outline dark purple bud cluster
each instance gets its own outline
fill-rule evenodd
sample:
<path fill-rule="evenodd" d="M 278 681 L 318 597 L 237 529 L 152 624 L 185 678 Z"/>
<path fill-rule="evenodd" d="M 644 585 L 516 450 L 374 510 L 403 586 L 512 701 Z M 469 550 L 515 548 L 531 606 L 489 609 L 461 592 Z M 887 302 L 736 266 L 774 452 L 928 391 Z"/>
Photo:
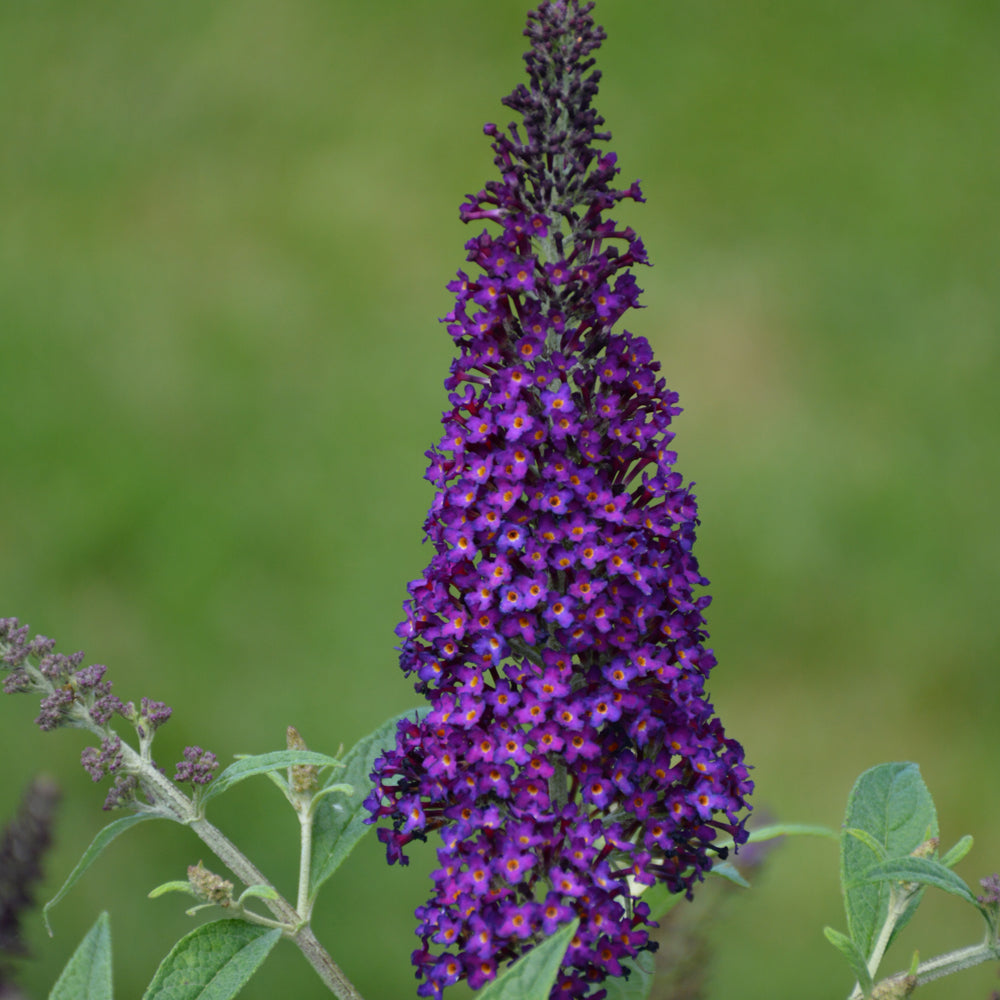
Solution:
<path fill-rule="evenodd" d="M 35 721 L 43 731 L 65 726 L 87 729 L 101 737 L 100 747 L 87 747 L 81 754 L 81 764 L 95 782 L 114 775 L 115 782 L 105 804 L 106 810 L 133 802 L 137 783 L 134 776 L 118 773 L 123 765 L 121 738 L 109 727 L 113 716 L 121 717 L 134 727 L 143 747 L 148 748 L 155 730 L 170 718 L 172 709 L 164 703 L 143 697 L 138 708 L 133 702 L 123 703 L 112 691 L 112 683 L 104 679 L 106 667 L 98 664 L 82 666 L 84 655 L 81 651 L 68 656 L 54 651 L 55 641 L 41 635 L 31 638 L 28 626 L 20 626 L 16 618 L 0 618 L 0 670 L 6 673 L 3 685 L 4 693 L 35 693 L 41 695 L 40 712 Z M 184 751 L 185 759 L 176 766 L 187 776 L 174 779 L 199 784 L 210 782 L 216 766 L 215 756 L 195 746 Z"/>
<path fill-rule="evenodd" d="M 440 445 L 427 453 L 436 494 L 424 528 L 436 551 L 423 577 L 409 585 L 400 664 L 430 703 L 426 715 L 399 724 L 396 745 L 376 761 L 368 810 L 392 825 L 378 830 L 390 860 L 406 863 L 405 845 L 438 829 L 443 840 L 431 899 L 417 910 L 422 946 L 413 955 L 422 996 L 439 997 L 446 986 L 464 978 L 475 989 L 574 916 L 582 920 L 551 996 L 599 998 L 604 978 L 626 974 L 626 961 L 649 945 L 649 911 L 637 891 L 657 881 L 687 895 L 709 867 L 719 834 L 742 844 L 750 782 L 739 743 L 727 738 L 704 689 L 713 663 L 702 614 L 710 598 L 693 594 L 705 583 L 692 552 L 697 520 L 695 498 L 673 467 L 671 419 L 679 410 L 644 339 L 613 327 L 640 295 L 629 266 L 648 263 L 641 240 L 603 214 L 623 199 L 642 201 L 638 185 L 614 190 L 615 156 L 595 150 L 603 121 L 591 107 L 599 77 L 590 54 L 605 37 L 579 0 L 546 0 L 529 17 L 528 80 L 504 101 L 523 117 L 523 131 L 486 126 L 502 177 L 462 205 L 461 218 L 498 223 L 499 234 L 481 233 L 466 245 L 475 274 L 459 273 L 447 325 L 459 350 L 445 387 L 451 392 Z"/>
<path fill-rule="evenodd" d="M 40 635 L 30 638 L 29 626 L 20 626 L 15 618 L 0 619 L 0 667 L 8 672 L 3 685 L 4 693 L 34 692 L 41 695 L 40 714 L 34 721 L 44 732 L 61 726 L 84 727 L 91 725 L 104 726 L 113 714 L 122 714 L 126 706 L 111 692 L 112 684 L 103 678 L 107 667 L 97 664 L 82 667 L 84 655 L 81 651 L 68 655 L 55 652 L 55 640 Z"/>
<path fill-rule="evenodd" d="M 188 783 L 195 785 L 204 785 L 209 783 L 213 777 L 218 764 L 215 754 L 204 750 L 198 746 L 185 747 L 183 754 L 184 759 L 177 763 L 173 778 L 174 782 Z"/>
<path fill-rule="evenodd" d="M 102 808 L 107 811 L 139 805 L 137 794 L 139 783 L 137 776 L 133 774 L 116 775 L 113 785 L 109 790 Z"/>
<path fill-rule="evenodd" d="M 996 873 L 979 880 L 985 894 L 976 896 L 978 900 L 983 906 L 988 906 L 1000 904 L 1000 875 Z"/>
<path fill-rule="evenodd" d="M 121 750 L 121 738 L 114 734 L 103 738 L 99 748 L 87 747 L 81 752 L 81 764 L 95 782 L 102 780 L 107 775 L 113 774 L 121 769 L 123 762 Z"/>

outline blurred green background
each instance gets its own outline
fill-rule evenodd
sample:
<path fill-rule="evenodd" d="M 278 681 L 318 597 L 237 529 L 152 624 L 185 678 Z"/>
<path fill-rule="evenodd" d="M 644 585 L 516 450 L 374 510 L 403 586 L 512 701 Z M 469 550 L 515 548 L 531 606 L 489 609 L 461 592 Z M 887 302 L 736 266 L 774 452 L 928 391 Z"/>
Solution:
<path fill-rule="evenodd" d="M 445 285 L 465 258 L 457 205 L 494 173 L 482 122 L 510 118 L 498 101 L 522 76 L 524 2 L 466 0 L 70 2 L 0 4 L 0 608 L 111 668 L 121 696 L 162 698 L 176 709 L 156 748 L 164 764 L 193 742 L 226 756 L 276 748 L 293 722 L 315 750 L 335 751 L 415 700 L 392 651 L 406 582 L 424 569 L 420 528 L 430 499 L 423 452 L 436 438 L 452 344 L 437 320 L 450 307 Z M 713 692 L 720 715 L 755 767 L 757 808 L 781 819 L 838 824 L 856 774 L 879 761 L 916 759 L 938 803 L 944 840 L 972 832 L 978 844 L 959 870 L 970 882 L 1000 867 L 1000 682 L 997 669 L 1000 220 L 998 129 L 1000 6 L 980 0 L 778 0 L 768 3 L 599 0 L 597 15 L 608 31 L 600 99 L 626 183 L 641 177 L 648 204 L 623 208 L 656 265 L 638 275 L 646 307 L 628 326 L 651 340 L 686 411 L 677 423 L 680 471 L 696 482 L 702 517 L 698 556 L 712 582 Z M 820 928 L 842 925 L 835 844 L 786 843 L 751 894 L 732 900 L 718 928 L 709 996 L 844 998 L 850 978 Z M 163 952 L 192 925 L 174 896 L 148 902 L 145 893 L 206 854 L 190 833 L 151 823 L 118 842 L 55 912 L 52 941 L 33 920 L 23 985 L 40 998 L 101 908 L 111 909 L 118 996 L 139 997 Z M 432 850 L 416 851 L 410 869 L 388 868 L 373 837 L 321 898 L 315 928 L 369 1000 L 412 996 L 412 908 L 425 897 Z M 0 699 L 0 815 L 9 815 L 33 771 L 53 772 L 65 790 L 47 888 L 51 893 L 104 821 L 97 790 L 75 762 L 84 741 L 72 733 L 38 734 L 27 699 Z M 294 891 L 296 821 L 262 780 L 221 800 L 213 816 L 289 894 Z M 941 894 L 929 898 L 890 966 L 978 938 L 977 916 Z M 322 987 L 292 947 L 280 947 L 245 997 L 319 997 Z M 988 967 L 922 991 L 927 999 L 988 994 L 996 971 Z"/>

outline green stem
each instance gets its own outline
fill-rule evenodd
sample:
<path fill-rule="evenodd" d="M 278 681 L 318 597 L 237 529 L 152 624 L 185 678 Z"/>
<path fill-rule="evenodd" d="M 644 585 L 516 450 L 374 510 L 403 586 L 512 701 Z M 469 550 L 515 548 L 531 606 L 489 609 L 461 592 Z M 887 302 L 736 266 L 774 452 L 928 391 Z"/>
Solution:
<path fill-rule="evenodd" d="M 879 967 L 898 923 L 905 911 L 909 902 L 917 888 L 892 885 L 890 889 L 889 901 L 886 918 L 866 965 L 873 982 Z M 856 986 L 848 1000 L 859 1000 L 863 995 L 860 985 Z"/>
<path fill-rule="evenodd" d="M 180 822 L 190 827 L 220 861 L 247 886 L 263 885 L 275 890 L 276 898 L 260 899 L 277 919 L 287 935 L 300 950 L 332 993 L 340 1000 L 363 1000 L 362 996 L 316 938 L 305 917 L 288 902 L 256 867 L 220 830 L 199 814 L 192 801 L 186 796 L 164 775 L 123 741 L 121 747 L 125 770 L 136 774 L 153 802 Z"/>
<path fill-rule="evenodd" d="M 979 945 L 967 947 L 943 954 L 920 964 L 916 970 L 917 986 L 922 985 L 949 974 L 973 967 L 984 962 L 1000 959 L 1000 949 L 995 942 L 986 941 Z"/>
<path fill-rule="evenodd" d="M 1000 960 L 1000 946 L 995 942 L 989 940 L 977 945 L 958 949 L 935 957 L 919 964 L 914 973 L 916 980 L 916 986 L 921 986 L 950 974 L 962 971 L 988 961 Z M 862 993 L 857 986 L 850 996 L 848 1000 L 860 1000 Z M 899 973 L 879 981 L 896 979 L 906 973 Z"/>
<path fill-rule="evenodd" d="M 901 911 L 890 906 L 890 915 L 882 927 L 871 956 L 867 964 L 868 969 L 873 979 L 883 958 L 899 918 Z"/>
<path fill-rule="evenodd" d="M 311 861 L 313 821 L 313 813 L 311 805 L 298 813 L 300 824 L 300 858 L 297 905 L 297 911 L 307 923 L 310 918 L 312 903 L 310 897 Z"/>
<path fill-rule="evenodd" d="M 316 938 L 308 923 L 308 914 L 293 908 L 274 886 L 226 836 L 203 817 L 193 801 L 181 792 L 150 760 L 152 738 L 140 739 L 140 752 L 123 740 L 119 743 L 123 772 L 138 777 L 151 804 L 151 810 L 190 827 L 220 861 L 247 886 L 262 885 L 274 890 L 275 898 L 262 898 L 263 903 L 277 919 L 285 934 L 295 943 L 332 993 L 340 1000 L 363 1000 L 362 996 Z M 75 700 L 68 712 L 67 724 L 87 730 L 100 739 L 117 735 L 113 729 L 96 724 L 85 706 Z M 28 662 L 24 667 L 32 680 L 32 689 L 45 695 L 53 692 L 52 683 L 33 665 Z M 9 644 L 0 642 L 0 653 L 8 652 Z M 304 884 L 308 892 L 308 861 Z M 300 908 L 303 889 L 300 883 Z"/>

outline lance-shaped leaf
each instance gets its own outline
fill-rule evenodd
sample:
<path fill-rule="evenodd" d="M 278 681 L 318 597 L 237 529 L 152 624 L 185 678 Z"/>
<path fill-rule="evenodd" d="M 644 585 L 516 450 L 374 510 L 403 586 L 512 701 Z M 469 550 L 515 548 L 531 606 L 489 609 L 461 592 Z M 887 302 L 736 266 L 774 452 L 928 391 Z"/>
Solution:
<path fill-rule="evenodd" d="M 180 940 L 163 961 L 144 995 L 143 1000 L 229 1000 L 239 992 L 268 955 L 281 936 L 281 930 L 270 929 L 238 920 L 222 920 L 201 926 Z"/>
<path fill-rule="evenodd" d="M 886 861 L 873 866 L 866 874 L 866 880 L 874 883 L 883 882 L 901 882 L 935 886 L 961 898 L 975 906 L 980 912 L 984 912 L 976 897 L 963 879 L 941 863 L 933 859 L 908 857 Z"/>
<path fill-rule="evenodd" d="M 477 994 L 477 1000 L 548 1000 L 559 971 L 564 955 L 579 925 L 579 920 L 574 920 L 534 948 Z"/>
<path fill-rule="evenodd" d="M 49 920 L 49 912 L 67 893 L 109 844 L 118 836 L 137 824 L 147 820 L 164 817 L 151 813 L 138 813 L 126 816 L 107 825 L 97 834 L 54 897 L 45 904 L 42 912 L 44 925 L 50 936 L 53 934 Z"/>
<path fill-rule="evenodd" d="M 342 761 L 324 754 L 306 750 L 281 750 L 245 757 L 230 765 L 205 787 L 201 801 L 205 803 L 228 790 L 236 784 L 256 775 L 265 774 L 295 765 L 313 765 L 319 767 L 342 767 Z"/>
<path fill-rule="evenodd" d="M 112 1000 L 111 941 L 108 913 L 102 913 L 73 954 L 49 995 L 49 1000 Z"/>
<path fill-rule="evenodd" d="M 743 888 L 751 888 L 750 884 L 730 862 L 726 861 L 717 861 L 713 865 L 709 873 L 723 878 Z"/>
<path fill-rule="evenodd" d="M 827 926 L 823 931 L 826 937 L 842 954 L 846 958 L 865 997 L 870 996 L 873 988 L 873 981 L 865 960 L 858 947 L 848 936 Z"/>
<path fill-rule="evenodd" d="M 322 884 L 331 877 L 343 861 L 371 827 L 364 822 L 368 814 L 362 805 L 371 788 L 370 776 L 376 759 L 386 748 L 394 744 L 397 725 L 401 718 L 412 719 L 426 713 L 426 709 L 412 709 L 388 720 L 353 746 L 342 759 L 344 767 L 335 774 L 336 782 L 349 784 L 353 790 L 350 795 L 326 795 L 320 800 L 315 811 L 311 860 L 310 895 L 313 899 Z"/>
<path fill-rule="evenodd" d="M 971 849 L 974 843 L 973 838 L 969 835 L 965 835 L 948 851 L 941 858 L 941 863 L 947 867 L 951 868 L 963 859 Z"/>

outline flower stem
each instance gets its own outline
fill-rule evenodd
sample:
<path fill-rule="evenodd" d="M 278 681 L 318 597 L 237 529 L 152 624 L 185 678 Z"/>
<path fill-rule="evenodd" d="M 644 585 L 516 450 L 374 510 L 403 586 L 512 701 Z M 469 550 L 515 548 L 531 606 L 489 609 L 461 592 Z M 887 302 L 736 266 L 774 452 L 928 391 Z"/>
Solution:
<path fill-rule="evenodd" d="M 913 987 L 921 986 L 950 974 L 962 971 L 988 961 L 1000 960 L 1000 948 L 995 941 L 988 940 L 980 944 L 959 949 L 940 955 L 919 964 L 914 972 L 915 980 Z M 848 1000 L 861 1000 L 863 994 L 857 986 L 850 996 Z M 902 974 L 886 977 L 890 980 L 898 979 Z"/>
<path fill-rule="evenodd" d="M 948 952 L 920 964 L 916 970 L 917 986 L 922 985 L 949 974 L 973 967 L 984 962 L 1000 959 L 1000 949 L 995 942 L 986 941 L 980 944 Z"/>
<path fill-rule="evenodd" d="M 151 799 L 180 822 L 190 827 L 220 861 L 247 886 L 262 885 L 275 890 L 276 898 L 263 897 L 262 901 L 280 923 L 287 937 L 298 947 L 324 983 L 339 1000 L 363 1000 L 362 996 L 317 939 L 308 924 L 308 916 L 293 907 L 257 868 L 220 830 L 198 813 L 193 802 L 186 796 L 164 775 L 123 741 L 121 749 L 126 768 L 139 776 Z M 305 892 L 308 893 L 308 863 L 306 861 Z M 303 852 L 308 854 L 306 839 L 303 835 Z M 301 906 L 303 889 L 300 883 L 299 892 Z"/>
<path fill-rule="evenodd" d="M 298 887 L 297 910 L 307 922 L 311 915 L 310 885 L 313 820 L 314 816 L 311 807 L 298 812 L 301 830 L 299 878 Z"/>

